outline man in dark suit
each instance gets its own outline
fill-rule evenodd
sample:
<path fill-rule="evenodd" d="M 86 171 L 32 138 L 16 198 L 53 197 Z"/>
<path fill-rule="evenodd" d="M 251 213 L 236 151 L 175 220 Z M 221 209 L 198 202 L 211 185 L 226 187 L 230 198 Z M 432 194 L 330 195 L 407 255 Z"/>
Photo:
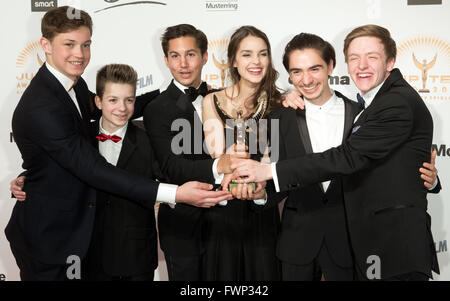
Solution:
<path fill-rule="evenodd" d="M 365 108 L 355 121 L 349 138 L 340 146 L 321 153 L 308 155 L 267 165 L 248 160 L 237 162 L 233 165 L 235 176 L 249 176 L 244 181 L 260 181 L 274 178 L 275 187 L 282 191 L 304 187 L 342 174 L 344 198 L 350 239 L 355 258 L 357 279 L 410 280 L 426 280 L 432 277 L 432 270 L 438 273 L 439 269 L 431 231 L 431 219 L 427 212 L 427 191 L 416 171 L 430 156 L 433 125 L 431 115 L 419 95 L 403 78 L 399 70 L 394 68 L 396 53 L 396 46 L 387 29 L 374 25 L 366 25 L 355 29 L 345 38 L 344 49 L 349 73 L 362 95 L 358 95 L 358 102 Z"/>
<path fill-rule="evenodd" d="M 336 177 L 330 181 L 319 183 L 299 189 L 273 195 L 269 198 L 267 206 L 275 204 L 287 197 L 282 216 L 282 226 L 277 245 L 277 255 L 282 263 L 282 280 L 303 281 L 321 280 L 323 276 L 327 280 L 337 281 L 353 280 L 353 263 L 347 231 L 340 177 Z M 286 46 L 283 61 L 292 83 L 304 96 L 306 109 L 295 111 L 289 108 L 283 108 L 272 113 L 271 118 L 279 120 L 279 161 L 315 152 L 319 152 L 341 144 L 349 134 L 354 118 L 361 110 L 357 103 L 350 100 L 337 91 L 331 91 L 327 79 L 332 73 L 335 66 L 335 52 L 332 46 L 321 38 L 313 34 L 301 33 L 293 38 Z"/>
<path fill-rule="evenodd" d="M 17 202 L 5 231 L 20 270 L 22 280 L 60 280 L 67 279 L 66 261 L 73 255 L 80 259 L 84 257 L 89 244 L 95 211 L 96 188 L 102 190 L 132 199 L 149 208 L 153 208 L 155 200 L 170 202 L 187 202 L 201 206 L 210 206 L 230 196 L 204 190 L 211 189 L 212 185 L 191 182 L 178 187 L 167 184 L 161 184 L 116 168 L 107 162 L 93 146 L 88 127 L 90 119 L 88 107 L 90 92 L 81 76 L 90 59 L 90 47 L 92 31 L 92 20 L 86 12 L 78 10 L 80 18 L 68 18 L 68 10 L 76 10 L 66 6 L 50 10 L 43 16 L 41 45 L 46 53 L 46 62 L 37 73 L 24 93 L 14 112 L 12 123 L 13 133 L 23 159 L 23 167 L 27 172 L 27 180 L 23 190 L 27 192 L 27 201 Z"/>
<path fill-rule="evenodd" d="M 97 201 L 96 214 L 91 242 L 86 260 L 86 279 L 99 281 L 113 280 L 142 281 L 153 281 L 154 271 L 158 265 L 157 248 L 157 238 L 155 218 L 155 212 L 153 208 L 147 208 L 135 202 L 114 195 L 99 191 Z M 120 64 L 111 64 L 103 67 L 97 72 L 95 105 L 103 112 L 100 120 L 92 123 L 92 134 L 95 138 L 101 155 L 111 164 L 137 175 L 152 179 L 161 179 L 158 166 L 146 132 L 129 121 L 134 111 L 137 75 L 136 71 L 131 66 Z"/>
<path fill-rule="evenodd" d="M 176 184 L 191 180 L 195 180 L 210 183 L 220 183 L 222 174 L 228 172 L 230 155 L 224 155 L 219 159 L 212 159 L 203 146 L 204 137 L 202 124 L 201 103 L 207 92 L 206 83 L 201 81 L 201 71 L 208 58 L 207 47 L 207 38 L 203 32 L 188 24 L 182 24 L 168 27 L 162 37 L 162 45 L 165 62 L 174 78 L 166 90 L 147 107 L 144 113 L 144 122 L 162 172 L 169 182 Z M 203 210 L 189 205 L 177 205 L 171 208 L 168 204 L 162 204 L 159 209 L 158 216 L 158 228 L 161 247 L 164 252 L 167 265 L 169 280 L 201 280 L 201 266 L 204 249 L 202 243 L 202 220 Z"/>

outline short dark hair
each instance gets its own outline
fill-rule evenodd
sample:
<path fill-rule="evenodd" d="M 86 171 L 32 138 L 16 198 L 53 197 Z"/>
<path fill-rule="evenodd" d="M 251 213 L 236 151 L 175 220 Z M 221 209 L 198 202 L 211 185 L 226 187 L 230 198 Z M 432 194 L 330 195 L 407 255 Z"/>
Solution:
<path fill-rule="evenodd" d="M 285 50 L 283 57 L 283 64 L 286 70 L 289 71 L 289 61 L 290 55 L 293 51 L 298 50 L 309 49 L 314 49 L 318 51 L 322 59 L 328 64 L 333 60 L 333 69 L 336 65 L 336 58 L 335 51 L 332 45 L 328 42 L 324 40 L 320 37 L 316 35 L 308 33 L 301 33 L 297 35 L 286 45 Z"/>
<path fill-rule="evenodd" d="M 93 25 L 92 20 L 88 13 L 82 10 L 78 10 L 75 8 L 67 6 L 62 6 L 51 9 L 45 13 L 42 19 L 41 24 L 41 28 L 42 36 L 48 40 L 52 41 L 54 37 L 58 34 L 62 33 L 66 33 L 70 31 L 76 30 L 83 26 L 88 27 L 92 36 L 92 29 Z M 69 18 L 69 13 L 75 17 L 73 18 Z"/>
<path fill-rule="evenodd" d="M 344 41 L 344 50 L 345 60 L 347 63 L 347 56 L 348 48 L 350 44 L 355 38 L 367 36 L 370 37 L 375 37 L 379 39 L 384 46 L 384 50 L 387 57 L 386 58 L 388 62 L 391 58 L 396 59 L 397 50 L 395 41 L 392 38 L 388 29 L 377 25 L 369 24 L 362 26 L 358 27 L 351 31 L 346 37 Z"/>
<path fill-rule="evenodd" d="M 136 90 L 137 77 L 137 73 L 131 66 L 124 64 L 111 64 L 103 66 L 97 73 L 96 82 L 96 93 L 101 99 L 104 93 L 105 87 L 107 83 L 114 83 L 131 84 Z"/>
<path fill-rule="evenodd" d="M 189 24 L 181 24 L 173 26 L 167 28 L 161 38 L 161 43 L 164 54 L 167 58 L 168 55 L 169 41 L 173 39 L 187 36 L 192 37 L 196 40 L 196 45 L 201 51 L 202 55 L 206 53 L 208 45 L 208 41 L 206 35 L 200 30 Z"/>

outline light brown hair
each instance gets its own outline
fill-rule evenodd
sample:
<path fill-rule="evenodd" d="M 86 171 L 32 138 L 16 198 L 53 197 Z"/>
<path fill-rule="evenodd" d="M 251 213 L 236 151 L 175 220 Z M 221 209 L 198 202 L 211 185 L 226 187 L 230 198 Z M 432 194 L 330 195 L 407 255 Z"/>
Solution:
<path fill-rule="evenodd" d="M 397 50 L 395 41 L 392 38 L 389 31 L 385 28 L 377 25 L 369 24 L 362 26 L 358 27 L 351 31 L 346 37 L 344 43 L 344 53 L 346 63 L 347 61 L 347 54 L 348 48 L 350 44 L 355 38 L 362 37 L 366 36 L 379 38 L 384 46 L 385 53 L 388 61 L 393 58 L 394 59 L 396 58 Z"/>
<path fill-rule="evenodd" d="M 137 73 L 131 66 L 124 64 L 110 64 L 104 66 L 97 72 L 96 83 L 96 92 L 98 97 L 102 98 L 104 93 L 105 87 L 107 83 L 114 83 L 129 84 L 133 86 L 136 92 Z"/>
<path fill-rule="evenodd" d="M 41 28 L 42 36 L 48 40 L 52 41 L 54 37 L 58 34 L 62 33 L 66 33 L 70 31 L 76 30 L 83 26 L 88 27 L 92 36 L 92 27 L 93 25 L 92 20 L 88 13 L 82 10 L 78 10 L 72 7 L 66 6 L 62 6 L 49 10 L 43 17 L 41 23 Z"/>

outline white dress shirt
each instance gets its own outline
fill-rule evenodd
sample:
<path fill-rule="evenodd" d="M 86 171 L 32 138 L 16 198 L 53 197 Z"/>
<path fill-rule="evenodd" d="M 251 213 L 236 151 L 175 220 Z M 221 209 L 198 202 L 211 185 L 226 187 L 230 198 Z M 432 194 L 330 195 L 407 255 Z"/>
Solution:
<path fill-rule="evenodd" d="M 312 149 L 314 153 L 318 153 L 323 152 L 333 147 L 336 147 L 342 144 L 345 118 L 345 105 L 343 99 L 336 96 L 334 92 L 333 92 L 332 96 L 326 103 L 321 106 L 316 105 L 306 99 L 305 100 L 305 113 L 307 126 L 311 142 Z M 321 182 L 325 192 L 328 188 L 330 181 Z"/>
<path fill-rule="evenodd" d="M 384 83 L 384 80 L 381 84 L 374 88 L 364 94 L 360 91 L 358 92 L 365 102 L 365 109 L 366 109 L 370 106 L 376 95 Z M 361 114 L 364 110 L 363 110 L 355 117 L 353 122 L 355 123 L 358 119 Z"/>

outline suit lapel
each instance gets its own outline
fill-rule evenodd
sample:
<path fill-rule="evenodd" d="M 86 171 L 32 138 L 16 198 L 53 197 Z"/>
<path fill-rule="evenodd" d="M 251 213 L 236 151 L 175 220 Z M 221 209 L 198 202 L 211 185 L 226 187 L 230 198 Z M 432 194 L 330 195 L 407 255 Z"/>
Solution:
<path fill-rule="evenodd" d="M 374 106 L 374 105 L 380 98 L 379 96 L 392 88 L 398 80 L 402 80 L 404 78 L 399 70 L 400 69 L 394 68 L 388 78 L 385 81 L 375 96 L 371 104 L 366 109 L 362 111 L 354 125 L 358 126 L 362 124 L 366 119 L 368 114 L 370 113 Z"/>
<path fill-rule="evenodd" d="M 47 68 L 45 64 L 41 68 L 43 74 L 46 79 L 47 83 L 53 90 L 57 94 L 57 99 L 61 101 L 64 106 L 68 107 L 71 112 L 75 115 L 77 119 L 80 123 L 83 133 L 87 136 L 89 136 L 89 121 L 84 122 L 74 102 L 68 93 L 58 80 Z M 82 106 L 80 106 L 80 111 L 83 112 Z"/>
<path fill-rule="evenodd" d="M 197 124 L 202 124 L 201 120 L 190 99 L 189 96 L 184 93 L 174 84 L 172 79 L 171 83 L 167 89 L 170 95 L 170 99 L 174 99 L 176 106 L 187 120 L 194 126 L 194 119 Z"/>
<path fill-rule="evenodd" d="M 136 129 L 132 122 L 129 122 L 128 125 L 127 129 L 123 142 L 120 154 L 116 166 L 123 169 L 126 167 L 127 163 L 131 156 L 134 152 L 137 146 L 136 137 Z"/>
<path fill-rule="evenodd" d="M 297 123 L 302 143 L 306 153 L 307 154 L 313 153 L 312 146 L 308 129 L 306 121 L 305 110 L 299 110 L 301 109 L 297 110 L 296 109 L 297 119 Z M 316 185 L 317 185 L 322 193 L 324 193 L 323 187 L 321 183 L 317 183 Z"/>
<path fill-rule="evenodd" d="M 344 131 L 342 141 L 342 143 L 345 142 L 345 141 L 349 135 L 353 125 L 354 114 L 353 113 L 353 108 L 351 102 L 344 99 L 345 111 L 344 127 Z"/>
<path fill-rule="evenodd" d="M 313 153 L 312 147 L 306 121 L 305 110 L 296 110 L 297 118 L 297 123 L 301 139 L 304 147 L 307 154 L 312 153 Z"/>

